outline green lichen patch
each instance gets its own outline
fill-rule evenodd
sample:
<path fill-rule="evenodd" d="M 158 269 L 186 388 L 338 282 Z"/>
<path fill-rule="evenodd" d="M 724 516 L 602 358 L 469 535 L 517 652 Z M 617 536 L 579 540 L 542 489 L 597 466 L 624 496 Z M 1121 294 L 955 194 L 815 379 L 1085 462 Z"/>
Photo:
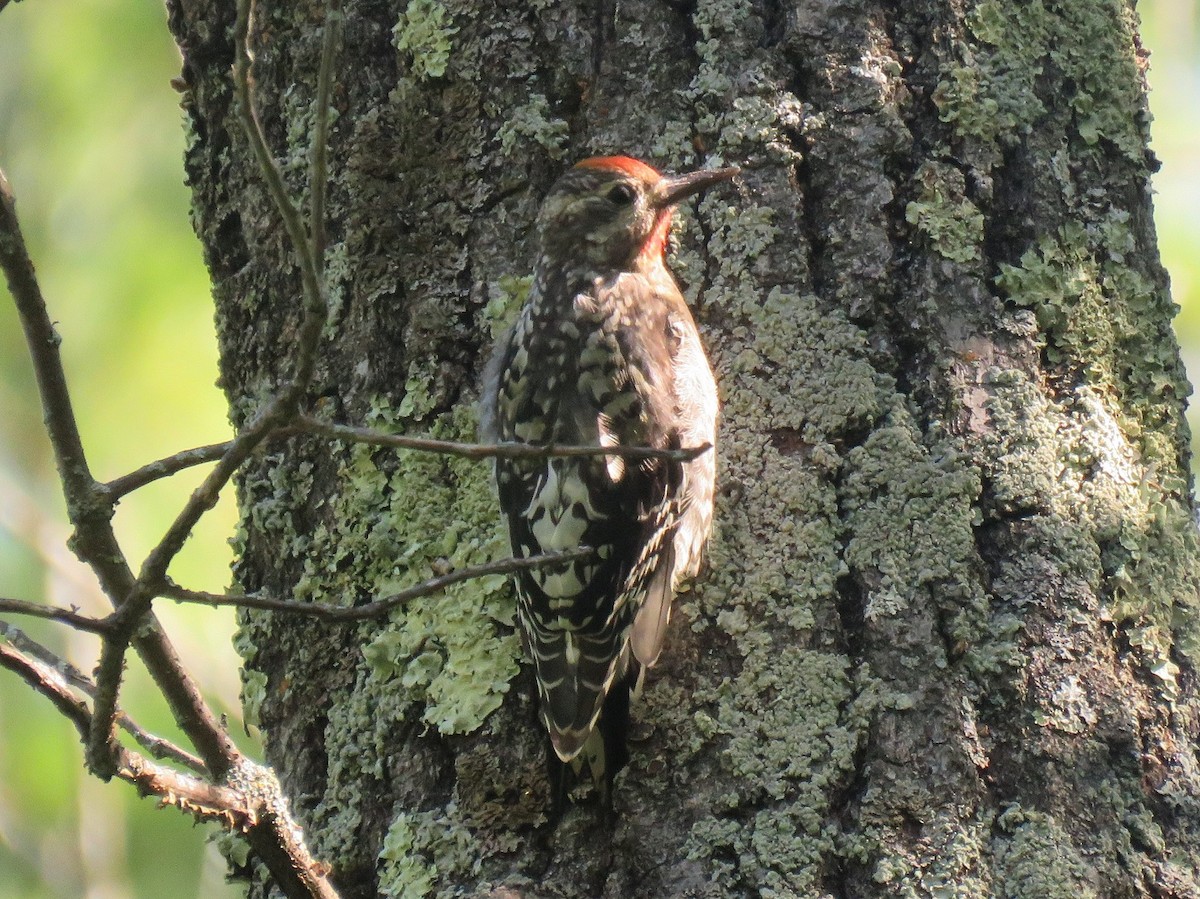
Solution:
<path fill-rule="evenodd" d="M 951 123 L 960 136 L 977 139 L 986 145 L 1008 146 L 1017 143 L 1046 112 L 1047 97 L 1063 97 L 1073 113 L 1075 129 L 1085 145 L 1093 146 L 1106 139 L 1137 164 L 1144 165 L 1145 126 L 1144 103 L 1135 58 L 1132 13 L 1120 0 L 1070 0 L 1012 3 L 1001 0 L 987 0 L 976 5 L 967 16 L 967 35 L 955 47 L 954 57 L 943 66 L 942 79 L 933 95 L 943 121 Z"/>
<path fill-rule="evenodd" d="M 933 599 L 945 621 L 944 630 L 954 641 L 973 646 L 985 636 L 989 600 L 981 582 L 974 530 L 979 520 L 975 504 L 981 489 L 979 474 L 969 458 L 948 441 L 927 448 L 908 413 L 897 406 L 864 443 L 847 454 L 841 501 L 850 534 L 843 557 L 866 590 L 864 615 L 869 624 L 888 633 L 896 632 L 887 619 L 903 620 L 911 608 L 918 610 Z"/>
<path fill-rule="evenodd" d="M 441 593 L 412 601 L 393 616 L 392 624 L 366 646 L 363 653 L 375 675 L 391 680 L 408 698 L 424 705 L 423 720 L 443 733 L 466 733 L 476 728 L 500 703 L 518 666 L 519 644 L 512 630 L 514 607 L 504 577 L 494 576 L 449 587 Z M 506 555 L 493 506 L 489 467 L 476 461 L 419 454 L 400 455 L 385 481 L 389 506 L 363 536 L 376 558 L 385 560 L 374 580 L 377 593 L 382 596 L 418 584 L 439 570 L 464 568 Z M 434 426 L 430 435 L 444 439 L 471 439 L 475 429 L 471 413 L 461 410 Z M 352 449 L 353 465 L 368 490 L 376 489 L 378 480 L 372 451 L 364 446 Z M 381 408 L 377 420 L 384 422 L 388 415 Z M 355 489 L 353 477 L 347 488 Z"/>
<path fill-rule="evenodd" d="M 710 870 L 715 890 L 725 894 L 806 895 L 818 888 L 829 855 L 871 850 L 845 846 L 832 812 L 838 785 L 848 779 L 877 701 L 872 679 L 819 637 L 836 629 L 836 581 L 845 569 L 838 553 L 841 531 L 836 482 L 848 433 L 872 426 L 891 385 L 867 364 L 866 336 L 838 311 L 824 311 L 818 298 L 777 289 L 759 291 L 743 266 L 717 272 L 703 298 L 725 317 L 727 338 L 716 368 L 725 399 L 721 478 L 733 491 L 720 498 L 710 575 L 682 607 L 697 629 L 714 628 L 733 644 L 742 659 L 737 674 L 696 688 L 691 717 L 656 714 L 655 721 L 667 720 L 685 754 L 716 744 L 724 773 L 738 786 L 717 800 L 718 810 L 694 823 L 689 851 Z M 750 249 L 750 260 L 781 242 L 773 218 L 750 207 L 745 218 L 707 199 L 703 207 L 716 223 L 713 239 Z"/>
<path fill-rule="evenodd" d="M 1082 225 L 1068 222 L 1056 235 L 1045 235 L 1022 255 L 1018 265 L 1001 264 L 997 284 L 1010 301 L 1034 311 L 1047 342 L 1047 357 L 1051 363 L 1062 364 L 1069 360 L 1087 360 L 1090 377 L 1103 383 L 1112 384 L 1116 376 L 1114 356 L 1120 333 L 1132 333 L 1129 320 L 1120 321 L 1120 308 L 1112 309 L 1103 289 L 1100 261 L 1088 250 L 1088 241 Z"/>
<path fill-rule="evenodd" d="M 700 36 L 693 48 L 700 62 L 686 91 L 689 113 L 693 120 L 693 134 L 712 138 L 715 149 L 742 160 L 764 157 L 783 164 L 794 164 L 801 159 L 793 136 L 803 122 L 802 102 L 790 89 L 791 76 L 761 51 L 762 23 L 754 4 L 745 0 L 706 0 L 696 4 L 691 20 Z"/>
<path fill-rule="evenodd" d="M 394 818 L 385 837 L 379 859 L 382 864 L 379 870 L 379 892 L 381 896 L 397 899 L 422 899 L 432 891 L 436 868 L 417 851 L 417 836 L 411 815 L 402 813 Z"/>
<path fill-rule="evenodd" d="M 1084 863 L 1069 834 L 1051 816 L 1018 806 L 1011 806 L 997 819 L 997 828 L 1001 834 L 992 842 L 996 863 L 996 895 L 1009 899 L 1082 899 L 1099 895 Z"/>
<path fill-rule="evenodd" d="M 261 709 L 266 696 L 268 681 L 265 673 L 244 666 L 241 673 L 242 677 L 241 701 L 243 712 L 243 722 L 248 727 L 261 727 Z M 246 629 L 240 628 L 238 633 L 235 637 L 235 644 L 245 642 Z M 243 659 L 247 657 L 247 652 L 242 652 Z"/>
<path fill-rule="evenodd" d="M 1049 15 L 1040 1 L 1019 7 L 997 2 L 985 2 L 977 5 L 968 16 L 967 24 L 972 38 L 955 45 L 957 60 L 943 67 L 943 78 L 932 95 L 942 120 L 951 123 L 960 135 L 975 137 L 987 143 L 1013 144 L 1029 131 L 1034 121 L 1046 111 L 1036 92 L 1036 85 L 1044 67 L 1051 24 Z"/>
<path fill-rule="evenodd" d="M 907 205 L 905 215 L 908 222 L 916 227 L 938 254 L 953 261 L 969 262 L 981 259 L 980 248 L 984 234 L 984 216 L 966 196 L 963 175 L 958 169 L 941 163 L 927 162 L 917 170 L 915 177 L 919 185 L 919 197 Z"/>
<path fill-rule="evenodd" d="M 324 732 L 325 749 L 328 761 L 327 788 L 313 812 L 322 825 L 313 831 L 314 848 L 325 858 L 345 858 L 357 850 L 358 836 L 362 827 L 362 810 L 366 805 L 365 793 L 386 781 L 397 746 L 397 735 L 402 723 L 419 711 L 411 698 L 386 679 L 374 676 L 371 671 L 359 669 L 352 689 L 345 698 L 329 707 Z"/>
<path fill-rule="evenodd" d="M 864 357 L 865 336 L 838 315 L 821 312 L 815 298 L 774 289 L 765 296 L 729 292 L 719 299 L 746 324 L 732 327 L 737 353 L 719 359 L 718 380 L 727 396 L 723 414 L 730 425 L 722 434 L 722 457 L 737 461 L 721 476 L 748 489 L 731 501 L 721 498 L 717 516 L 718 532 L 712 547 L 712 575 L 697 596 L 697 610 L 713 609 L 726 633 L 738 633 L 741 597 L 764 603 L 777 621 L 804 633 L 810 630 L 819 605 L 836 592 L 834 584 L 840 572 L 837 496 L 832 483 L 841 462 L 837 445 L 849 431 L 868 426 L 879 411 L 883 384 Z"/>
<path fill-rule="evenodd" d="M 1047 361 L 1088 383 L 1122 398 L 1121 427 L 1158 471 L 1172 479 L 1167 489 L 1183 495 L 1187 486 L 1170 473 L 1176 469 L 1183 440 L 1180 405 L 1190 390 L 1179 361 L 1177 344 L 1168 326 L 1173 307 L 1168 296 L 1132 265 L 1136 249 L 1127 213 L 1114 208 L 1092 225 L 1071 222 L 1043 237 L 1020 257 L 1018 265 L 1001 264 L 997 284 L 1009 301 L 1034 311 L 1045 337 Z"/>
<path fill-rule="evenodd" d="M 313 465 L 284 453 L 273 453 L 265 457 L 263 466 L 245 470 L 239 485 L 239 504 L 241 519 L 231 541 L 235 556 L 233 569 L 235 583 L 242 583 L 241 560 L 248 548 L 248 534 L 270 535 L 269 539 L 275 539 L 281 555 L 290 559 L 305 558 L 311 546 L 311 537 L 298 522 L 297 513 L 312 490 Z M 273 618 L 267 614 L 245 611 L 238 615 L 238 628 L 233 637 L 234 650 L 248 663 L 241 670 L 244 721 L 251 726 L 259 726 L 262 705 L 267 696 L 268 682 L 265 674 L 254 669 L 253 664 L 260 644 L 270 640 Z"/>
<path fill-rule="evenodd" d="M 708 250 L 722 268 L 719 274 L 727 278 L 744 277 L 748 266 L 761 257 L 781 234 L 773 222 L 775 215 L 770 207 L 739 203 L 734 205 L 714 195 L 703 199 L 701 207 L 715 229 L 708 243 Z M 743 302 L 752 303 L 752 299 L 747 296 Z"/>
<path fill-rule="evenodd" d="M 435 888 L 438 883 L 446 883 L 471 872 L 478 864 L 475 842 L 469 830 L 456 821 L 452 804 L 445 815 L 439 813 L 401 812 L 395 816 L 385 838 L 379 857 L 379 894 L 390 899 L 419 899 L 432 895 L 447 896 L 456 894 L 452 890 Z"/>
<path fill-rule="evenodd" d="M 990 394 L 988 409 L 994 427 L 980 454 L 999 512 L 1035 516 L 1028 521 L 1046 528 L 1044 545 L 1063 547 L 1055 563 L 1070 567 L 1071 574 L 1111 603 L 1110 613 L 1127 627 L 1131 642 L 1141 650 L 1146 667 L 1160 676 L 1165 694 L 1173 693 L 1173 670 L 1169 657 L 1173 644 L 1191 657 L 1197 647 L 1197 534 L 1185 504 L 1167 482 L 1146 479 L 1147 456 L 1128 434 L 1127 419 L 1110 392 L 1080 385 L 1072 395 L 1057 400 L 1019 371 L 992 372 L 986 384 Z"/>
<path fill-rule="evenodd" d="M 411 58 L 410 73 L 415 80 L 421 81 L 444 76 L 453 50 L 452 38 L 458 31 L 445 4 L 436 0 L 411 0 L 393 28 L 393 38 L 397 51 Z"/>
<path fill-rule="evenodd" d="M 362 791 L 387 779 L 404 732 L 413 726 L 446 735 L 474 732 L 502 702 L 518 669 L 520 649 L 513 627 L 515 605 L 504 577 L 494 576 L 456 585 L 398 608 L 387 622 L 368 621 L 359 626 L 360 651 L 338 665 L 344 685 L 343 693 L 323 711 L 328 771 L 325 791 L 311 814 L 321 825 L 312 829 L 316 850 L 333 862 L 355 852 L 360 843 Z M 489 465 L 475 461 L 356 445 L 337 450 L 341 460 L 333 494 L 323 502 L 316 523 L 305 533 L 294 511 L 305 507 L 311 485 L 311 465 L 293 465 L 285 455 L 243 485 L 248 529 L 277 535 L 288 559 L 303 567 L 293 589 L 294 599 L 348 605 L 380 598 L 443 573 L 507 556 L 494 507 Z M 272 641 L 273 616 L 253 612 L 245 617 L 238 647 L 249 660 Z M 476 425 L 471 408 L 465 406 L 435 421 L 429 433 L 445 440 L 473 440 Z M 271 688 L 262 676 L 248 671 L 243 686 L 251 715 Z M 382 398 L 373 406 L 366 424 L 385 431 L 393 428 L 399 414 Z M 288 666 L 308 666 L 301 648 L 289 659 Z"/>
<path fill-rule="evenodd" d="M 483 313 L 484 320 L 487 324 L 491 339 L 496 340 L 509 328 L 527 299 L 533 283 L 532 275 L 521 276 L 503 275 L 489 288 L 489 297 Z"/>
<path fill-rule="evenodd" d="M 688 597 L 684 609 L 697 616 L 696 627 L 712 621 L 748 655 L 760 647 L 755 633 L 764 611 L 770 621 L 806 636 L 828 615 L 827 604 L 843 566 L 837 552 L 840 525 L 837 520 L 837 499 L 829 471 L 735 433 L 725 441 L 729 453 L 744 458 L 758 458 L 771 474 L 731 501 L 721 500 L 717 509 L 718 532 L 711 548 L 711 571 L 702 588 Z M 749 507 L 775 523 L 764 529 L 757 514 L 748 512 Z M 737 471 L 725 476 L 737 479 Z"/>
<path fill-rule="evenodd" d="M 1196 533 L 1188 509 L 1188 487 L 1180 468 L 1187 436 L 1181 413 L 1182 398 L 1190 392 L 1169 327 L 1170 299 L 1133 265 L 1136 249 L 1127 214 L 1114 208 L 1088 225 L 1068 223 L 1023 253 L 1018 265 L 1002 265 L 998 285 L 1011 302 L 1033 310 L 1045 336 L 1045 358 L 1079 385 L 1071 393 L 1051 399 L 1014 372 L 994 377 L 992 414 L 1007 445 L 995 456 L 997 496 L 1004 502 L 1021 495 L 1060 519 L 1081 521 L 1103 550 L 1104 593 L 1111 598 L 1113 614 L 1129 628 L 1130 638 L 1143 653 L 1148 668 L 1159 675 L 1169 696 L 1174 690 L 1169 651 L 1174 643 L 1190 655 L 1197 647 Z M 1045 464 L 1061 474 L 1052 479 L 1034 472 Z"/>
<path fill-rule="evenodd" d="M 1130 642 L 1142 651 L 1147 668 L 1158 678 L 1163 696 L 1175 698 L 1177 667 L 1171 659 L 1171 647 L 1175 646 L 1185 658 L 1194 661 L 1200 652 L 1200 585 L 1195 564 L 1200 552 L 1195 524 L 1186 505 L 1175 500 L 1149 496 L 1145 508 L 1147 517 L 1141 527 L 1123 530 L 1119 553 L 1126 558 L 1112 573 L 1114 617 L 1131 625 L 1128 631 Z"/>
<path fill-rule="evenodd" d="M 863 427 L 880 414 L 884 392 L 891 383 L 878 375 L 866 360 L 865 334 L 839 315 L 822 312 L 815 296 L 799 296 L 775 287 L 765 295 L 734 290 L 718 298 L 731 311 L 741 315 L 746 324 L 733 327 L 733 344 L 742 347 L 735 357 L 723 360 L 721 383 L 735 382 L 726 412 L 730 420 L 760 432 L 793 428 L 806 444 L 816 447 L 836 441 L 845 430 Z M 804 347 L 803 355 L 797 355 L 797 347 Z"/>
<path fill-rule="evenodd" d="M 832 787 L 852 770 L 854 753 L 865 732 L 874 702 L 872 691 L 855 682 L 848 660 L 837 655 L 775 645 L 761 632 L 747 638 L 760 644 L 750 651 L 740 676 L 721 684 L 716 717 L 708 721 L 708 728 L 728 739 L 720 760 L 738 780 L 740 793 L 727 796 L 730 811 L 701 819 L 693 826 L 689 852 L 693 858 L 707 858 L 716 883 L 735 893 L 739 884 L 753 883 L 762 895 L 803 895 L 817 887 L 825 859 L 838 848 L 837 828 L 830 821 Z"/>
<path fill-rule="evenodd" d="M 887 895 L 912 899 L 973 899 L 990 895 L 991 881 L 986 870 L 981 871 L 980 860 L 984 855 L 987 828 L 985 822 L 972 817 L 965 821 L 954 818 L 933 816 L 922 829 L 921 849 L 926 850 L 918 856 L 907 846 L 876 860 L 871 873 L 873 882 L 887 888 Z M 924 804 L 936 803 L 935 797 L 922 796 Z"/>
<path fill-rule="evenodd" d="M 566 156 L 569 127 L 565 120 L 552 114 L 549 102 L 543 94 L 533 93 L 525 104 L 509 111 L 497 134 L 503 154 L 511 158 L 527 158 L 531 151 L 531 145 L 541 148 L 551 159 L 560 160 Z"/>

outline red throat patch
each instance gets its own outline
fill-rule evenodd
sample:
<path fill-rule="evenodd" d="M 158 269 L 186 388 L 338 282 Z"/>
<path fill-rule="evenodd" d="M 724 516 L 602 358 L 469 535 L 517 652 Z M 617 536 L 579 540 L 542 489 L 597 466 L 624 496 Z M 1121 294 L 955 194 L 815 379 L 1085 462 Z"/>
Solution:
<path fill-rule="evenodd" d="M 657 170 L 642 161 L 626 156 L 605 156 L 588 158 L 576 164 L 574 168 L 610 170 L 622 172 L 650 184 L 657 182 L 663 176 Z"/>
<path fill-rule="evenodd" d="M 638 255 L 640 261 L 644 264 L 650 264 L 657 260 L 663 259 L 669 238 L 672 219 L 672 211 L 669 207 L 659 212 L 653 229 Z"/>

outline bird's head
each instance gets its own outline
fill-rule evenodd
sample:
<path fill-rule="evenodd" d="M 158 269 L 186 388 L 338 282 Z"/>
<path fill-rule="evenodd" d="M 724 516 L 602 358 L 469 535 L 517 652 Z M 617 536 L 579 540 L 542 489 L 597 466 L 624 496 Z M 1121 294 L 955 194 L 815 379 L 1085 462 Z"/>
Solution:
<path fill-rule="evenodd" d="M 560 177 L 544 201 L 538 217 L 538 230 L 543 255 L 562 263 L 573 262 L 599 269 L 643 271 L 662 262 L 670 227 L 672 211 L 678 203 L 712 185 L 736 176 L 738 168 L 702 170 L 680 175 L 664 175 L 639 160 L 623 156 L 586 158 Z"/>

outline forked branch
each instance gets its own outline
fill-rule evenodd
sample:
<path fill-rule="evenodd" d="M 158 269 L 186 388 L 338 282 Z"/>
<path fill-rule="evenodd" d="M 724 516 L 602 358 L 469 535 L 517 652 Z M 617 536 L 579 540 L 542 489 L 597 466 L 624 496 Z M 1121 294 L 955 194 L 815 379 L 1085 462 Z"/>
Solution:
<path fill-rule="evenodd" d="M 278 787 L 269 771 L 246 761 L 226 783 L 216 783 L 151 761 L 139 753 L 117 743 L 109 745 L 117 777 L 134 785 L 142 795 L 156 796 L 162 805 L 171 805 L 191 814 L 199 820 L 216 820 L 229 829 L 249 833 L 281 815 L 286 816 L 286 806 L 278 795 Z M 91 730 L 91 713 L 85 700 L 73 691 L 53 667 L 7 642 L 0 641 L 0 666 L 15 673 L 37 692 L 48 699 L 86 739 Z M 320 868 L 294 836 L 298 831 L 290 820 L 285 819 L 286 839 L 291 845 L 288 863 L 303 869 L 295 872 L 300 880 L 312 882 L 313 888 L 304 892 L 289 891 L 289 895 L 336 898 L 334 891 L 317 889 L 317 881 L 324 881 Z"/>
<path fill-rule="evenodd" d="M 151 601 L 165 581 L 169 564 L 235 471 L 265 437 L 289 422 L 311 381 L 327 307 L 312 248 L 304 239 L 298 212 L 282 190 L 282 179 L 268 155 L 250 102 L 247 39 L 251 3 L 239 0 L 236 84 L 252 147 L 289 228 L 301 265 L 304 306 L 294 374 L 287 385 L 234 440 L 140 470 L 107 486 L 91 475 L 74 416 L 58 349 L 59 340 L 46 309 L 21 232 L 10 187 L 0 172 L 0 266 L 5 272 L 29 346 L 47 424 L 74 531 L 73 547 L 93 570 L 117 611 L 101 623 L 64 609 L 37 610 L 17 601 L 6 601 L 4 611 L 55 619 L 102 636 L 101 658 L 95 685 L 76 672 L 73 687 L 57 665 L 20 650 L 10 638 L 0 644 L 0 665 L 15 672 L 71 720 L 86 738 L 88 766 L 101 777 L 118 776 L 174 805 L 244 830 L 257 855 L 268 865 L 278 886 L 290 897 L 335 899 L 336 892 L 305 850 L 270 772 L 243 757 L 208 707 L 150 612 Z M 137 648 L 184 731 L 202 755 L 200 760 L 179 749 L 177 760 L 208 771 L 212 780 L 201 780 L 147 760 L 115 740 L 115 724 L 126 722 L 116 707 L 125 654 L 131 642 Z M 136 579 L 110 525 L 115 505 L 122 495 L 155 479 L 210 459 L 217 463 L 146 560 Z M 339 24 L 327 29 L 321 76 L 326 98 Z M 132 725 L 134 738 L 169 753 L 156 739 Z M 314 168 L 324 166 L 323 153 L 314 155 Z M 77 691 L 83 689 L 92 696 L 91 706 Z M 328 115 L 328 103 L 317 111 L 318 118 Z M 327 134 L 327 123 L 321 122 L 318 131 Z"/>

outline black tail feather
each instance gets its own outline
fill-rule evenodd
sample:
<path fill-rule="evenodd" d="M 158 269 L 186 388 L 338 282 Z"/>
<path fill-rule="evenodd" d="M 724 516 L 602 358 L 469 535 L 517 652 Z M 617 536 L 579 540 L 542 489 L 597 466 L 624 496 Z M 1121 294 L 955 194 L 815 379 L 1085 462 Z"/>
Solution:
<path fill-rule="evenodd" d="M 606 793 L 611 797 L 613 777 L 629 762 L 628 738 L 630 721 L 630 695 L 634 679 L 629 672 L 613 684 L 606 698 L 602 714 L 598 726 L 603 741 L 605 760 Z"/>
<path fill-rule="evenodd" d="M 628 738 L 630 722 L 630 697 L 636 678 L 637 665 L 631 665 L 631 670 L 614 681 L 606 697 L 596 730 L 576 759 L 564 763 L 557 755 L 548 734 L 545 738 L 546 764 L 551 797 L 552 815 L 556 820 L 565 811 L 571 790 L 580 783 L 592 783 L 605 807 L 612 811 L 613 779 L 629 762 Z"/>

